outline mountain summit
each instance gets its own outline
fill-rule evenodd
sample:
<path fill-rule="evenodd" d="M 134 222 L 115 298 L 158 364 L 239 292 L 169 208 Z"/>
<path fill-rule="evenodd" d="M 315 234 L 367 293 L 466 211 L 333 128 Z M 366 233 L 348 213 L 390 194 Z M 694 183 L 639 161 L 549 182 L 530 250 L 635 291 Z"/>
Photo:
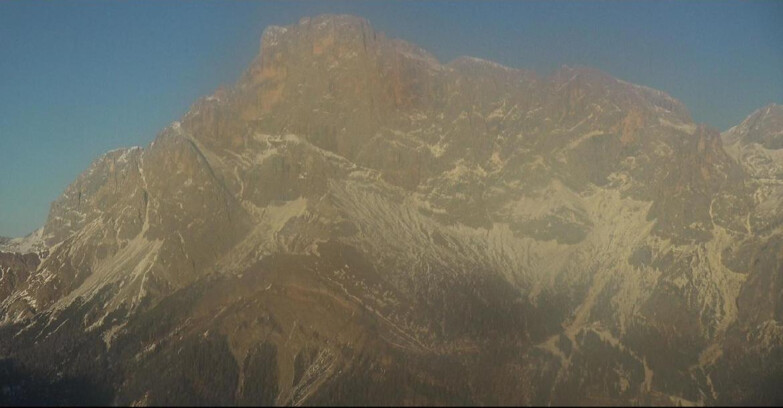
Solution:
<path fill-rule="evenodd" d="M 766 108 L 725 134 L 693 122 L 685 105 L 663 92 L 625 82 L 595 69 L 564 67 L 548 77 L 466 56 L 444 65 L 418 46 L 384 36 L 359 17 L 326 15 L 264 30 L 259 55 L 236 83 L 197 101 L 183 118 L 164 129 L 149 146 L 114 150 L 97 159 L 55 202 L 33 246 L 0 244 L 0 372 L 7 385 L 0 396 L 3 403 L 94 403 L 128 405 L 224 404 L 702 404 L 779 403 L 783 345 L 783 256 L 783 172 L 783 157 L 774 153 L 783 127 L 776 105 Z"/>
<path fill-rule="evenodd" d="M 779 149 L 783 149 L 783 115 L 783 105 L 778 105 L 773 103 L 754 112 L 739 125 L 732 128 L 725 132 L 724 139 L 726 144 L 731 144 L 735 142 L 739 142 L 744 145 L 752 143 L 756 143 L 767 149 L 775 150 Z"/>

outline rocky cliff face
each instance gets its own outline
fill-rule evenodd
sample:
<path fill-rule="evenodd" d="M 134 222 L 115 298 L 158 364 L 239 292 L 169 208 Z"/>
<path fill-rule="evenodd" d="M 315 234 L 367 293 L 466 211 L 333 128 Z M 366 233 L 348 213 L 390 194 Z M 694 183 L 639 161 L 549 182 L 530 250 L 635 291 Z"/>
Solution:
<path fill-rule="evenodd" d="M 365 20 L 349 16 L 322 16 L 264 31 L 259 56 L 235 85 L 196 102 L 188 114 L 162 131 L 149 147 L 115 150 L 98 159 L 56 200 L 39 238 L 38 254 L 22 255 L 4 243 L 0 253 L 0 356 L 6 359 L 3 401 L 20 403 L 34 398 L 125 404 L 649 404 L 780 403 L 783 302 L 780 168 L 783 164 L 776 141 L 782 130 L 778 106 L 767 107 L 724 135 L 692 121 L 685 106 L 662 92 L 620 81 L 593 69 L 564 67 L 548 78 L 467 56 L 444 65 L 419 47 L 376 33 Z"/>

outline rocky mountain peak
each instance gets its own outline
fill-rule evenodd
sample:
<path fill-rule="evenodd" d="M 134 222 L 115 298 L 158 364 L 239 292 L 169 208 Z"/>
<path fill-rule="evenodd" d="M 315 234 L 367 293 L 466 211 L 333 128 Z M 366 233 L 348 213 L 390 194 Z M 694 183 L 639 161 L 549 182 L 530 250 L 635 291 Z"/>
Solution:
<path fill-rule="evenodd" d="M 750 115 L 740 124 L 724 132 L 723 137 L 726 144 L 732 144 L 738 142 L 744 145 L 755 143 L 767 149 L 775 150 L 779 149 L 783 149 L 783 105 L 773 103 L 757 110 Z"/>
<path fill-rule="evenodd" d="M 309 45 L 309 47 L 303 47 L 298 51 L 309 52 L 315 55 L 320 55 L 328 48 L 334 47 L 365 46 L 366 42 L 357 42 L 356 39 L 373 40 L 377 35 L 370 25 L 368 21 L 362 18 L 349 15 L 321 15 L 313 18 L 303 18 L 296 24 L 283 27 L 279 26 L 270 26 L 264 30 L 261 40 L 261 57 L 268 56 L 273 57 L 276 50 L 286 47 Z"/>
<path fill-rule="evenodd" d="M 780 286 L 783 192 L 776 178 L 744 170 L 758 167 L 758 156 L 728 155 L 716 130 L 693 122 L 685 106 L 664 92 L 623 81 L 597 69 L 565 66 L 548 77 L 467 56 L 444 65 L 420 47 L 376 33 L 363 18 L 329 14 L 264 30 L 260 53 L 237 83 L 196 101 L 185 116 L 164 129 L 148 147 L 111 151 L 91 164 L 53 204 L 46 226 L 29 239 L 13 241 L 15 247 L 42 249 L 35 254 L 8 253 L 9 241 L 0 242 L 0 353 L 51 378 L 90 378 L 114 391 L 109 402 L 118 405 L 236 404 L 257 405 L 366 405 L 411 403 L 461 405 L 700 404 L 774 400 L 754 392 L 782 372 Z M 771 106 L 736 128 L 765 140 L 776 132 L 778 106 Z M 736 381 L 756 376 L 759 382 L 743 389 Z M 743 362 L 769 360 L 771 369 Z"/>

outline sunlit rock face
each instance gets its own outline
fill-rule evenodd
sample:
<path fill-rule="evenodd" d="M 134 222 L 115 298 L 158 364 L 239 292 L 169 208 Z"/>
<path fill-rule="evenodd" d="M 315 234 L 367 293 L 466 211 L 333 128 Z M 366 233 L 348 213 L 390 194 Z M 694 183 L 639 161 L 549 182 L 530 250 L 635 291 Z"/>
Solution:
<path fill-rule="evenodd" d="M 780 403 L 783 374 L 783 175 L 781 106 L 765 107 L 725 134 L 693 122 L 685 106 L 662 92 L 625 82 L 593 69 L 564 67 L 548 77 L 466 56 L 444 65 L 423 49 L 378 33 L 361 17 L 327 15 L 264 31 L 259 55 L 236 84 L 197 101 L 185 116 L 162 131 L 149 147 L 113 150 L 94 162 L 53 204 L 44 229 L 26 239 L 0 242 L 0 373 L 9 385 L 0 401 L 141 404 L 692 404 Z"/>

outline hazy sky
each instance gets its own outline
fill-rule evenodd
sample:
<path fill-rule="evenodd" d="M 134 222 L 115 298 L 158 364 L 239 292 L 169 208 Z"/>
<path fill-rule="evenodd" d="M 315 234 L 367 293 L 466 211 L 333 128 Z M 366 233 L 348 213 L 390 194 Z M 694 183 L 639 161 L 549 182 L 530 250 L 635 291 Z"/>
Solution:
<path fill-rule="evenodd" d="M 1 1 L 0 6 L 0 235 L 21 236 L 44 224 L 50 203 L 101 153 L 119 147 L 148 144 L 162 128 L 185 113 L 192 102 L 223 84 L 232 84 L 257 53 L 260 35 L 267 24 L 288 25 L 305 16 L 326 13 L 349 13 L 367 17 L 377 30 L 419 44 L 445 63 L 461 55 L 475 56 L 547 74 L 563 64 L 592 66 L 626 80 L 663 90 L 687 104 L 696 120 L 724 130 L 758 108 L 772 102 L 783 103 L 783 1 L 589 2 L 316 2 L 148 2 L 42 2 Z"/>

